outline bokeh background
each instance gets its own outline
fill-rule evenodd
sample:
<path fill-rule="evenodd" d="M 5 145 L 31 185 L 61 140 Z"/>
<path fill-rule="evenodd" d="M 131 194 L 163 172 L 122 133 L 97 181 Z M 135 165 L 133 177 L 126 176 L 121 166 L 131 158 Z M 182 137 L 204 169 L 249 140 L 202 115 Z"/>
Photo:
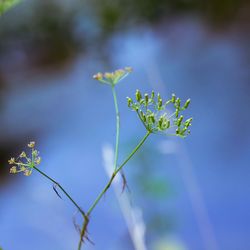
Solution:
<path fill-rule="evenodd" d="M 249 99 L 250 77 L 249 73 L 250 59 L 249 47 L 250 37 L 250 2 L 245 0 L 212 0 L 208 1 L 190 0 L 101 0 L 70 0 L 26 0 L 0 17 L 0 245 L 5 250 L 71 250 L 77 248 L 78 236 L 72 221 L 73 216 L 81 225 L 81 218 L 66 198 L 58 199 L 49 182 L 37 173 L 27 177 L 20 175 L 10 175 L 7 160 L 21 152 L 30 140 L 35 140 L 43 160 L 40 168 L 61 183 L 85 209 L 89 206 L 108 179 L 104 166 L 102 152 L 104 144 L 114 146 L 115 132 L 115 118 L 112 94 L 109 88 L 93 80 L 92 75 L 99 71 L 111 71 L 124 66 L 132 66 L 135 70 L 127 79 L 120 83 L 117 89 L 121 114 L 121 146 L 120 163 L 144 134 L 144 129 L 133 112 L 127 109 L 125 96 L 133 95 L 137 88 L 146 91 L 157 90 L 167 97 L 174 93 L 184 99 L 189 97 L 193 100 L 189 112 L 194 118 L 191 135 L 185 139 L 152 136 L 141 150 L 125 168 L 129 189 L 125 194 L 116 196 L 112 188 L 93 213 L 89 227 L 89 233 L 94 245 L 87 243 L 84 249 L 109 250 L 250 250 L 250 172 Z M 144 248 L 136 249 L 131 239 L 119 199 L 124 195 L 129 198 L 129 203 L 136 211 L 141 226 L 145 244 Z M 118 193 L 123 189 L 117 185 Z"/>

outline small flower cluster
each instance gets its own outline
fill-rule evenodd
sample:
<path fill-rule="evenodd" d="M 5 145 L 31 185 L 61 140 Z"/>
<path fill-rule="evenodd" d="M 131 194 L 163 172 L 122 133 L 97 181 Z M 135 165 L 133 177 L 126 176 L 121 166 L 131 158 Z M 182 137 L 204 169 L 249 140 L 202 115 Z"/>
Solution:
<path fill-rule="evenodd" d="M 38 151 L 34 149 L 35 145 L 35 142 L 30 142 L 28 145 L 29 148 L 31 148 L 31 157 L 30 159 L 24 151 L 15 159 L 16 158 L 12 158 L 7 162 L 11 165 L 12 165 L 9 172 L 14 174 L 16 173 L 23 172 L 24 175 L 27 176 L 31 175 L 32 171 L 33 168 L 41 163 L 41 158 Z"/>
<path fill-rule="evenodd" d="M 123 69 L 119 69 L 113 72 L 100 73 L 100 72 L 94 75 L 93 78 L 103 83 L 108 84 L 113 86 L 117 84 L 120 81 L 125 78 L 128 74 L 132 72 L 132 68 L 130 67 L 126 67 Z"/>
<path fill-rule="evenodd" d="M 180 98 L 177 98 L 173 93 L 171 98 L 164 103 L 160 94 L 155 95 L 154 90 L 150 95 L 146 93 L 142 96 L 141 92 L 138 90 L 136 90 L 135 97 L 136 101 L 133 101 L 131 97 L 127 97 L 128 107 L 137 113 L 138 116 L 145 127 L 148 131 L 154 133 L 160 132 L 164 132 L 167 130 L 175 128 L 175 133 L 172 133 L 172 135 L 183 137 L 187 136 L 190 132 L 189 127 L 191 126 L 192 118 L 190 118 L 184 121 L 184 117 L 180 113 L 188 108 L 190 102 L 190 98 L 185 102 L 183 106 L 181 106 L 181 102 Z M 174 106 L 175 111 L 171 114 L 168 114 L 167 110 L 167 106 L 171 104 Z"/>

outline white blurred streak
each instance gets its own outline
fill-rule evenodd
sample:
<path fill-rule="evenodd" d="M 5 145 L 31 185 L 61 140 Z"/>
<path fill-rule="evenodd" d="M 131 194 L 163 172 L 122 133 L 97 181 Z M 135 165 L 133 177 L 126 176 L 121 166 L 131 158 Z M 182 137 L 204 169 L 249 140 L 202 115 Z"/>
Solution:
<path fill-rule="evenodd" d="M 159 151 L 163 154 L 173 154 L 177 152 L 177 149 L 178 145 L 173 141 L 169 140 L 165 140 L 159 143 L 159 148 L 158 146 Z"/>
<path fill-rule="evenodd" d="M 142 211 L 140 208 L 132 206 L 129 197 L 125 191 L 122 195 L 121 190 L 123 184 L 121 175 L 118 173 L 116 177 L 113 182 L 112 187 L 114 188 L 115 194 L 120 206 L 123 215 L 126 222 L 129 233 L 135 250 L 146 250 L 145 237 L 146 228 L 145 224 L 143 220 Z M 103 160 L 103 164 L 107 173 L 110 178 L 113 172 L 114 152 L 112 146 L 108 144 L 104 145 L 102 150 Z"/>
<path fill-rule="evenodd" d="M 204 242 L 205 249 L 210 250 L 218 250 L 219 248 L 215 236 L 213 229 L 206 207 L 205 203 L 200 186 L 199 187 L 198 181 L 195 175 L 193 166 L 187 151 L 184 145 L 180 144 L 176 153 L 178 159 L 181 172 L 189 194 L 191 203 L 194 211 L 199 228 Z"/>
<path fill-rule="evenodd" d="M 192 162 L 184 145 L 180 143 L 177 143 L 170 139 L 160 145 L 160 151 L 165 154 L 175 154 L 179 162 L 182 177 L 185 183 L 190 199 L 191 204 L 194 212 L 204 245 L 204 249 L 209 250 L 219 250 L 219 248 L 215 235 L 212 224 L 209 217 L 203 196 L 202 192 L 197 179 Z M 153 57 L 144 65 L 149 79 L 151 83 L 155 82 L 154 78 L 158 80 L 157 86 L 151 86 L 155 87 L 164 93 L 167 93 L 166 87 L 163 83 L 161 75 L 159 71 L 156 63 Z"/>

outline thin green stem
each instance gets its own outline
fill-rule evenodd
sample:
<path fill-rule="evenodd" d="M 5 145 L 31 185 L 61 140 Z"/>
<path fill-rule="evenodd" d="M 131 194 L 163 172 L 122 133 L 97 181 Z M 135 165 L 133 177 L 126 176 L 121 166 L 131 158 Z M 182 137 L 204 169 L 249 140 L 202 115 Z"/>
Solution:
<path fill-rule="evenodd" d="M 112 183 L 113 181 L 113 180 L 117 174 L 124 166 L 132 157 L 139 149 L 143 144 L 151 133 L 151 132 L 148 131 L 141 141 L 139 143 L 130 154 L 124 161 L 113 173 L 109 181 L 101 192 L 96 199 L 90 208 L 87 212 L 87 216 L 89 216 L 100 200 L 105 193 L 108 189 Z"/>
<path fill-rule="evenodd" d="M 106 185 L 97 197 L 87 212 L 84 220 L 80 236 L 80 240 L 78 246 L 78 250 L 81 250 L 82 245 L 84 236 L 86 233 L 87 227 L 89 220 L 90 215 L 99 202 L 103 196 L 107 191 L 111 185 L 118 172 L 122 170 L 122 169 L 125 165 L 139 149 L 144 143 L 151 133 L 149 130 L 146 134 L 133 150 L 120 166 L 115 170 L 110 178 L 110 179 Z"/>
<path fill-rule="evenodd" d="M 56 185 L 68 198 L 80 212 L 85 219 L 85 215 L 86 216 L 84 212 L 80 207 L 73 199 L 65 190 L 57 181 L 50 177 L 42 171 L 36 167 L 34 166 L 33 168 L 46 178 L 48 179 Z"/>
<path fill-rule="evenodd" d="M 139 143 L 134 149 L 124 162 L 119 166 L 115 172 L 115 176 L 124 166 L 132 157 L 139 149 L 144 143 L 149 136 L 152 132 L 151 131 L 147 131 L 146 135 L 143 138 Z"/>
<path fill-rule="evenodd" d="M 146 130 L 148 130 L 148 129 L 141 117 L 137 109 L 136 112 L 138 116 Z"/>
<path fill-rule="evenodd" d="M 114 100 L 115 109 L 116 113 L 116 144 L 115 149 L 114 166 L 114 170 L 116 170 L 117 166 L 118 155 L 119 143 L 120 126 L 120 117 L 118 105 L 116 94 L 115 87 L 113 84 L 112 88 L 112 92 Z"/>

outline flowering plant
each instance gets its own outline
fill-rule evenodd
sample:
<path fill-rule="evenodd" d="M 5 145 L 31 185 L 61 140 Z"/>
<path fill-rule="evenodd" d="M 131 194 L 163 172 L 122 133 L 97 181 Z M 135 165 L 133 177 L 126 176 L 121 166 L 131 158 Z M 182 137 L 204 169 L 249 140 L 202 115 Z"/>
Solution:
<path fill-rule="evenodd" d="M 146 133 L 136 146 L 120 165 L 118 165 L 119 137 L 120 137 L 120 116 L 115 86 L 133 71 L 130 67 L 125 67 L 127 68 L 117 70 L 113 72 L 102 73 L 98 73 L 92 77 L 100 82 L 111 86 L 116 114 L 116 136 L 115 153 L 113 167 L 113 172 L 109 180 L 91 205 L 88 210 L 84 211 L 65 189 L 60 184 L 37 167 L 41 162 L 41 158 L 38 151 L 35 148 L 35 142 L 31 142 L 27 145 L 31 150 L 30 154 L 23 151 L 17 158 L 10 158 L 9 163 L 11 166 L 10 173 L 17 173 L 22 172 L 26 176 L 32 175 L 31 174 L 34 169 L 43 176 L 53 183 L 53 188 L 57 195 L 61 198 L 57 188 L 59 188 L 67 197 L 82 215 L 83 219 L 82 227 L 76 226 L 80 234 L 78 246 L 78 250 L 82 248 L 84 240 L 89 240 L 87 228 L 90 220 L 90 216 L 104 195 L 110 187 L 117 175 L 140 148 L 151 134 L 155 134 L 172 135 L 184 138 L 190 133 L 189 127 L 191 126 L 192 118 L 184 119 L 184 115 L 182 113 L 189 107 L 190 99 L 186 100 L 182 106 L 181 99 L 172 94 L 171 98 L 165 101 L 164 102 L 159 92 L 157 96 L 153 90 L 149 95 L 148 93 L 142 94 L 140 90 L 136 90 L 134 100 L 128 96 L 127 99 L 128 107 L 137 114 L 138 117 L 146 129 Z M 171 114 L 168 108 L 170 105 L 175 109 Z M 125 182 L 125 179 L 124 173 L 122 176 Z"/>

